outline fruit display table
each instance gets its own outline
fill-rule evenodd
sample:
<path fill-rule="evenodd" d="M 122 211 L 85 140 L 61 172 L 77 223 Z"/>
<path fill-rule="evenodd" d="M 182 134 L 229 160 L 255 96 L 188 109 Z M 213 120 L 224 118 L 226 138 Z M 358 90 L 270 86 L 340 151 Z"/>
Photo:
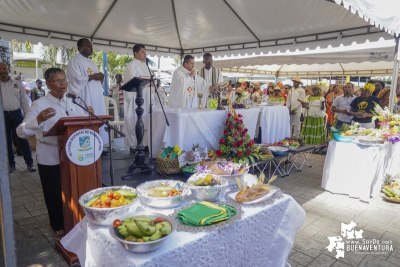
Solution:
<path fill-rule="evenodd" d="M 178 112 L 173 109 L 166 109 L 165 111 L 170 124 L 169 128 L 166 124 L 165 119 L 160 109 L 155 109 L 153 115 L 153 157 L 155 157 L 157 152 L 163 147 L 179 145 L 182 150 L 188 150 L 192 149 L 193 144 L 198 144 L 202 147 L 214 150 L 219 149 L 219 141 L 223 134 L 223 129 L 227 114 L 227 110 L 211 110 L 183 109 Z M 251 139 L 254 138 L 258 117 L 260 112 L 260 108 L 252 108 L 248 109 L 237 109 L 236 112 L 242 115 L 245 124 Z"/>
<path fill-rule="evenodd" d="M 261 143 L 272 143 L 277 142 L 291 136 L 290 133 L 290 118 L 288 108 L 284 106 L 261 106 L 260 109 L 259 121 L 258 126 L 261 127 Z"/>
<path fill-rule="evenodd" d="M 61 241 L 66 249 L 77 254 L 82 266 L 204 266 L 286 266 L 289 253 L 291 251 L 296 233 L 303 223 L 305 218 L 305 212 L 291 196 L 283 195 L 282 197 L 275 199 L 273 203 L 262 206 L 242 206 L 243 211 L 242 218 L 234 223 L 223 228 L 210 231 L 198 232 L 174 232 L 161 248 L 152 252 L 139 254 L 127 251 L 110 235 L 108 227 L 95 225 L 89 222 L 86 217 L 69 233 Z M 173 209 L 151 209 L 140 204 L 134 204 L 130 212 L 138 211 L 154 211 L 168 215 L 173 213 Z M 193 201 L 193 197 L 189 195 L 181 205 L 185 205 Z"/>
<path fill-rule="evenodd" d="M 322 188 L 333 193 L 350 195 L 348 197 L 358 198 L 363 201 L 369 202 L 371 197 L 379 196 L 385 173 L 394 175 L 400 172 L 400 143 L 393 144 L 389 143 L 380 145 L 366 146 L 357 144 L 350 142 L 349 143 L 334 141 L 330 142 L 325 161 L 322 180 Z"/>

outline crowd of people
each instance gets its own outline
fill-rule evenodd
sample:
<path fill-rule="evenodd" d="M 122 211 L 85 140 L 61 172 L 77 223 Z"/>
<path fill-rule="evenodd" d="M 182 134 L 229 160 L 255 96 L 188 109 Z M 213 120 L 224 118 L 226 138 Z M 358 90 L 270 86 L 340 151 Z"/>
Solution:
<path fill-rule="evenodd" d="M 169 108 L 196 108 L 207 105 L 208 99 L 222 96 L 233 103 L 248 99 L 255 103 L 269 102 L 275 105 L 286 106 L 290 116 L 291 133 L 293 137 L 300 137 L 308 144 L 317 145 L 326 142 L 325 128 L 333 126 L 339 128 L 344 124 L 359 123 L 362 127 L 369 128 L 377 127 L 372 120 L 372 113 L 376 104 L 386 108 L 389 104 L 390 88 L 380 81 L 357 91 L 352 83 L 341 85 L 331 84 L 327 90 L 321 85 L 302 86 L 300 77 L 292 78 L 292 85 L 268 82 L 266 90 L 262 90 L 260 82 L 239 82 L 235 84 L 230 83 L 221 90 L 219 85 L 225 81 L 220 70 L 212 66 L 213 60 L 211 54 L 207 53 L 203 56 L 204 67 L 198 72 L 194 70 L 194 56 L 186 55 L 181 66 L 174 72 L 169 98 L 158 79 L 153 86 L 152 98 L 150 98 L 150 90 L 144 90 L 143 108 L 144 136 L 143 145 L 147 146 L 149 125 L 148 112 L 149 105 L 159 105 L 155 97 L 157 92 L 163 106 L 168 103 Z M 36 80 L 36 87 L 29 91 L 19 75 L 15 74 L 11 79 L 8 64 L 0 62 L 0 81 L 5 120 L 9 166 L 10 173 L 16 170 L 12 143 L 19 149 L 24 158 L 28 170 L 32 172 L 36 171 L 27 137 L 35 135 L 37 141 L 36 154 L 40 178 L 50 219 L 50 224 L 55 233 L 55 238 L 60 239 L 63 234 L 63 221 L 62 208 L 60 163 L 56 137 L 44 137 L 43 132 L 48 131 L 59 118 L 70 116 L 87 116 L 86 112 L 74 105 L 71 99 L 66 97 L 67 91 L 75 96 L 96 115 L 106 115 L 103 94 L 103 86 L 104 74 L 99 71 L 96 65 L 90 58 L 93 52 L 91 41 L 84 38 L 77 41 L 78 54 L 69 61 L 66 73 L 60 68 L 47 69 L 44 76 L 46 85 L 50 91 L 46 95 L 42 80 Z M 136 122 L 136 93 L 122 91 L 123 82 L 136 77 L 147 80 L 152 74 L 146 63 L 146 50 L 144 45 L 136 44 L 133 48 L 134 60 L 127 65 L 124 77 L 119 73 L 115 75 L 115 83 L 110 87 L 108 96 L 114 98 L 118 109 L 119 117 L 124 118 L 125 144 L 133 151 L 137 144 L 135 128 Z M 104 127 L 100 127 L 100 135 L 104 144 L 108 144 L 108 137 Z M 400 97 L 400 92 L 397 92 L 396 104 Z"/>

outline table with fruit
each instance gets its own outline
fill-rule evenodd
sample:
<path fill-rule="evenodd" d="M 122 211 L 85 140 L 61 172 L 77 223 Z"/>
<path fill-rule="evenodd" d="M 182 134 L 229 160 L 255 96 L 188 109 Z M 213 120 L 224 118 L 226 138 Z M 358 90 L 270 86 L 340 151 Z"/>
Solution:
<path fill-rule="evenodd" d="M 279 189 L 270 185 L 277 177 L 264 182 L 264 176 L 250 177 L 245 172 L 230 176 L 220 176 L 213 173 L 219 171 L 210 165 L 210 171 L 206 171 L 207 167 L 202 168 L 202 172 L 196 173 L 185 182 L 170 180 L 161 180 L 144 182 L 135 189 L 127 186 L 97 189 L 95 194 L 89 192 L 81 196 L 80 204 L 87 215 L 61 241 L 64 248 L 76 254 L 82 266 L 139 266 L 143 265 L 184 266 L 192 265 L 201 266 L 239 266 L 245 263 L 254 266 L 266 265 L 273 266 L 285 266 L 297 232 L 305 218 L 305 212 L 292 197 L 281 193 Z M 227 187 L 231 182 L 239 184 L 239 188 Z M 232 253 L 232 251 L 242 251 L 242 253 Z M 239 163 L 238 168 L 242 168 Z"/>

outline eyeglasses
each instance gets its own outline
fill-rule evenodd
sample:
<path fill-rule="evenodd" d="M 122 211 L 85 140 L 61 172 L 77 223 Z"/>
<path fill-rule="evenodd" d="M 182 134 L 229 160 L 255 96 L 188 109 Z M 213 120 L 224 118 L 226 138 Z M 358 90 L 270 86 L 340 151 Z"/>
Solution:
<path fill-rule="evenodd" d="M 56 84 L 67 83 L 68 83 L 68 80 L 66 79 L 60 80 L 59 79 L 51 81 Z"/>

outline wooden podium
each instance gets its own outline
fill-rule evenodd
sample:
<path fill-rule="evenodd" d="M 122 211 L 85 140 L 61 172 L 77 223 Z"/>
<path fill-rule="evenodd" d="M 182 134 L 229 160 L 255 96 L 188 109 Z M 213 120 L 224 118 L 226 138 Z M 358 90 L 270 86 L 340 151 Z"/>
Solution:
<path fill-rule="evenodd" d="M 79 204 L 79 197 L 85 193 L 91 190 L 102 186 L 101 165 L 101 160 L 97 160 L 95 163 L 85 166 L 78 166 L 71 162 L 67 156 L 66 151 L 66 144 L 69 137 L 75 132 L 82 129 L 90 129 L 99 132 L 99 128 L 103 123 L 95 118 L 87 116 L 79 117 L 66 117 L 60 118 L 57 122 L 48 132 L 44 133 L 44 136 L 58 136 L 58 148 L 60 160 L 61 179 L 64 222 L 64 230 L 66 234 L 83 218 L 84 214 Z M 76 255 L 64 249 L 60 243 L 56 241 L 56 248 L 63 256 L 67 261 L 70 266 L 79 263 Z M 104 120 L 109 120 L 113 117 L 108 115 L 97 116 Z"/>

